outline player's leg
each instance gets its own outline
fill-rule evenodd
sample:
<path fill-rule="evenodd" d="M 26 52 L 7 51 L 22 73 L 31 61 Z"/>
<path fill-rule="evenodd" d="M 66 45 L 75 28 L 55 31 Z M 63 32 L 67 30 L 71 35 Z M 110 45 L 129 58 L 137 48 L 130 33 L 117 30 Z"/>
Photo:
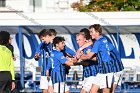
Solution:
<path fill-rule="evenodd" d="M 65 90 L 65 93 L 70 93 L 69 88 L 70 87 L 66 86 L 68 85 L 63 82 L 60 82 L 60 85 L 59 83 L 55 83 L 54 86 L 54 93 L 64 93 Z"/>
<path fill-rule="evenodd" d="M 66 92 L 64 93 L 70 93 L 69 86 L 68 87 L 66 83 L 65 85 L 63 81 L 62 87 L 63 85 L 62 89 L 64 90 L 61 90 Z"/>
<path fill-rule="evenodd" d="M 114 80 L 113 87 L 111 93 L 115 93 L 115 90 L 117 86 L 121 86 L 122 82 L 122 71 L 114 73 Z"/>
<path fill-rule="evenodd" d="M 100 75 L 99 72 L 95 77 L 93 81 L 91 82 L 93 82 L 92 85 L 90 92 L 91 93 L 98 93 L 98 91 L 100 87 L 100 77 L 99 79 Z"/>
<path fill-rule="evenodd" d="M 42 93 L 48 93 L 48 90 L 46 89 L 42 89 Z"/>
<path fill-rule="evenodd" d="M 103 93 L 110 93 L 110 89 L 108 88 L 104 88 L 103 91 Z"/>
<path fill-rule="evenodd" d="M 103 89 L 103 93 L 110 93 L 110 90 L 112 86 L 113 82 L 113 73 L 109 73 L 101 75 L 103 76 L 101 82 L 99 83 L 102 83 L 101 88 Z M 103 81 L 102 82 L 102 80 L 103 80 Z"/>
<path fill-rule="evenodd" d="M 94 79 L 95 81 L 95 76 L 91 76 L 86 78 L 85 78 L 82 85 L 83 89 L 82 87 L 81 93 L 89 93 L 91 89 Z"/>
<path fill-rule="evenodd" d="M 65 93 L 70 93 L 70 91 L 66 91 Z"/>
<path fill-rule="evenodd" d="M 91 93 L 98 93 L 99 85 L 97 85 L 93 84 L 91 89 L 90 92 Z"/>
<path fill-rule="evenodd" d="M 84 76 L 84 80 L 82 82 L 82 88 L 80 92 L 81 93 L 86 93 L 86 89 L 85 91 L 84 86 L 86 82 L 87 77 L 86 79 Z"/>
<path fill-rule="evenodd" d="M 53 85 L 54 93 L 58 93 L 59 91 L 59 83 L 56 83 Z"/>
<path fill-rule="evenodd" d="M 48 83 L 48 93 L 53 93 L 53 87 L 51 77 Z"/>
<path fill-rule="evenodd" d="M 86 90 L 82 88 L 80 92 L 81 93 L 87 93 L 87 91 Z"/>
<path fill-rule="evenodd" d="M 41 76 L 40 83 L 40 89 L 42 89 L 42 93 L 48 93 L 48 81 L 46 76 Z"/>

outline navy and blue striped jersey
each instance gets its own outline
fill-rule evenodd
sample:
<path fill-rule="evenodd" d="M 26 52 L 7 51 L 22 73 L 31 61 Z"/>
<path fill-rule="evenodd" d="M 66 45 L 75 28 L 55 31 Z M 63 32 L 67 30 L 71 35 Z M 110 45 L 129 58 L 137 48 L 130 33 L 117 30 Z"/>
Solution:
<path fill-rule="evenodd" d="M 45 42 L 41 42 L 38 47 L 36 52 L 40 54 L 42 54 L 42 52 L 43 48 L 47 53 L 48 51 L 49 56 L 50 54 L 53 49 L 53 44 L 51 43 L 46 44 Z M 73 56 L 75 56 L 75 52 L 71 49 L 65 45 L 64 48 L 65 49 L 61 52 L 67 53 Z"/>
<path fill-rule="evenodd" d="M 36 51 L 37 53 L 42 54 L 42 50 L 45 50 L 50 56 L 50 53 L 53 49 L 53 44 L 51 43 L 46 44 L 45 42 L 41 42 L 38 47 Z"/>
<path fill-rule="evenodd" d="M 43 54 L 43 50 L 46 52 L 47 56 L 48 57 L 49 57 L 51 52 L 52 52 L 53 48 L 53 44 L 51 43 L 46 44 L 45 42 L 41 42 L 38 47 L 36 52 L 40 54 L 40 55 Z M 65 45 L 64 48 L 63 53 L 67 53 L 73 56 L 75 56 L 75 52 Z M 42 68 L 43 70 L 42 75 L 47 75 L 45 74 L 46 72 L 46 67 L 44 64 Z M 50 60 L 46 59 L 47 63 L 46 61 L 46 65 L 48 65 L 49 61 Z M 47 69 L 49 68 L 50 70 L 50 66 L 48 66 Z M 44 60 L 43 59 L 43 61 L 44 61 Z"/>
<path fill-rule="evenodd" d="M 62 52 L 61 52 L 57 50 L 53 50 L 51 53 L 51 58 L 50 56 L 51 66 L 52 64 L 51 68 L 52 66 L 51 77 L 53 84 L 55 83 L 64 82 L 65 82 L 66 78 L 65 67 L 64 65 L 67 60 L 67 59 Z M 50 67 L 50 62 L 49 65 Z"/>
<path fill-rule="evenodd" d="M 47 58 L 48 57 L 53 49 L 53 47 L 52 43 L 50 43 L 46 44 L 45 42 L 41 42 L 38 47 L 36 51 L 38 53 L 41 55 L 43 54 L 43 62 L 42 67 L 43 71 L 42 71 L 41 75 L 46 76 L 46 67 L 48 63 Z M 47 54 L 47 57 L 46 56 Z M 46 64 L 46 65 L 45 66 L 45 64 Z M 51 69 L 50 70 L 51 72 Z"/>
<path fill-rule="evenodd" d="M 113 72 L 112 67 L 111 59 L 110 55 L 110 51 L 108 42 L 106 38 L 102 36 L 97 40 L 96 40 L 92 49 L 91 48 L 91 52 L 93 52 L 97 54 L 97 57 L 96 55 L 98 62 L 98 73 L 104 73 L 102 74 Z"/>
<path fill-rule="evenodd" d="M 111 61 L 113 65 L 113 68 L 114 72 L 118 72 L 123 70 L 124 68 L 123 64 L 121 60 L 121 58 L 118 51 L 117 50 L 111 43 L 109 44 L 110 48 L 110 55 L 112 59 Z"/>
<path fill-rule="evenodd" d="M 92 65 L 90 66 L 83 66 L 83 73 L 85 78 L 86 76 L 86 78 L 90 76 L 96 76 L 96 75 L 98 71 L 98 65 Z M 92 48 L 91 44 L 90 46 L 86 47 L 88 48 L 83 49 L 83 53 L 86 54 L 88 53 L 86 52 L 90 52 Z M 91 62 L 93 62 L 92 60 Z"/>

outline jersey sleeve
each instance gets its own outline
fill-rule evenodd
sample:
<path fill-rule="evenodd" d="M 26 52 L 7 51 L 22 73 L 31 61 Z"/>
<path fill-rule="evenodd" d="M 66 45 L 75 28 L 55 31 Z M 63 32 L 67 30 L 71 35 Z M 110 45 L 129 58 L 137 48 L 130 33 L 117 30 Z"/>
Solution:
<path fill-rule="evenodd" d="M 67 60 L 67 59 L 63 54 L 61 51 L 57 56 L 57 58 L 63 65 Z"/>
<path fill-rule="evenodd" d="M 96 40 L 91 50 L 91 52 L 97 53 L 99 51 L 100 43 L 97 41 Z"/>
<path fill-rule="evenodd" d="M 46 42 L 41 42 L 43 43 L 40 43 L 36 51 L 36 53 L 42 54 L 41 48 L 42 49 L 45 43 Z"/>
<path fill-rule="evenodd" d="M 48 63 L 46 69 L 47 70 L 51 69 L 52 67 L 51 68 L 53 59 L 50 57 L 48 57 Z"/>
<path fill-rule="evenodd" d="M 114 50 L 115 48 L 111 42 L 108 42 L 109 47 L 110 51 Z"/>
<path fill-rule="evenodd" d="M 75 56 L 76 54 L 74 51 L 65 45 L 64 49 L 64 53 L 65 52 L 71 55 L 71 56 Z"/>

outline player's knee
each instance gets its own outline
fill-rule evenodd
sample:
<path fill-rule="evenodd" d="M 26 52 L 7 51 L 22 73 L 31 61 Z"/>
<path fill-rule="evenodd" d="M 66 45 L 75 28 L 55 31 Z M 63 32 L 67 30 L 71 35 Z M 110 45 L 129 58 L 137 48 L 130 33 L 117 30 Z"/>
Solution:
<path fill-rule="evenodd" d="M 104 88 L 103 91 L 103 93 L 110 93 L 110 89 L 108 88 Z"/>
<path fill-rule="evenodd" d="M 43 89 L 42 92 L 43 93 L 48 93 L 48 90 L 47 89 Z"/>
<path fill-rule="evenodd" d="M 80 93 L 87 93 L 89 91 L 85 88 L 82 88 Z"/>
<path fill-rule="evenodd" d="M 98 93 L 99 86 L 97 85 L 92 85 L 92 87 L 90 91 L 90 93 Z"/>

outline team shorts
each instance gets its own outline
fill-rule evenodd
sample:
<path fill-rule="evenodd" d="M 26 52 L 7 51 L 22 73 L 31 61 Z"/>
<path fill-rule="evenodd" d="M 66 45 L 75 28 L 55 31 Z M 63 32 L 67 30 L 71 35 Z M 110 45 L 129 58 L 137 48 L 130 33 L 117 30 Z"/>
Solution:
<path fill-rule="evenodd" d="M 122 82 L 122 71 L 114 73 L 114 84 L 121 86 Z"/>
<path fill-rule="evenodd" d="M 67 86 L 67 84 L 64 83 L 64 82 L 60 82 L 60 84 L 59 83 L 56 83 L 54 84 L 54 91 L 55 93 L 64 93 L 64 90 L 65 90 L 65 92 L 69 91 L 69 87 Z M 60 92 L 59 92 L 59 88 L 60 88 Z M 60 86 L 59 86 L 60 85 Z"/>
<path fill-rule="evenodd" d="M 111 88 L 111 87 L 113 83 L 113 73 L 109 73 L 105 74 L 98 73 L 96 76 L 94 82 L 93 80 L 93 84 L 97 85 L 101 88 L 99 89 L 107 88 Z"/>
<path fill-rule="evenodd" d="M 94 79 L 95 81 L 95 76 L 91 76 L 87 78 L 84 78 L 82 85 L 83 88 L 81 89 L 83 89 L 87 92 L 89 93 L 91 89 Z"/>
<path fill-rule="evenodd" d="M 48 89 L 48 86 L 52 86 L 52 82 L 51 78 L 49 78 L 46 76 L 41 76 L 40 83 L 40 89 Z"/>

